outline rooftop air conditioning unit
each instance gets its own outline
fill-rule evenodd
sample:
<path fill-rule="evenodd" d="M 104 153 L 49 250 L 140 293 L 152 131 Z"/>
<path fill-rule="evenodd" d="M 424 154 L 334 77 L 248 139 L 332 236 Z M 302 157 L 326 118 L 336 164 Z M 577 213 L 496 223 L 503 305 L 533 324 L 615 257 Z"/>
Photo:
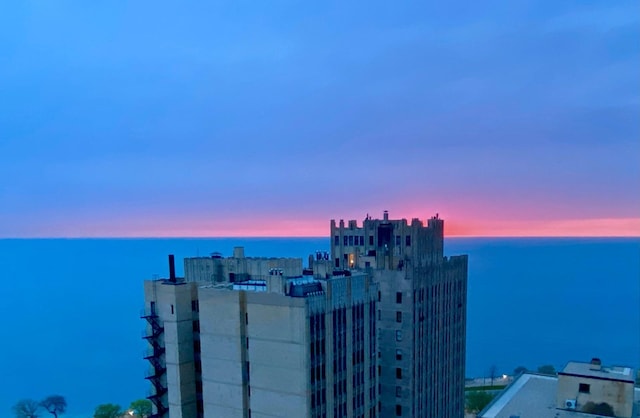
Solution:
<path fill-rule="evenodd" d="M 576 409 L 576 400 L 574 399 L 567 399 L 565 402 L 565 406 L 567 409 L 574 410 Z"/>

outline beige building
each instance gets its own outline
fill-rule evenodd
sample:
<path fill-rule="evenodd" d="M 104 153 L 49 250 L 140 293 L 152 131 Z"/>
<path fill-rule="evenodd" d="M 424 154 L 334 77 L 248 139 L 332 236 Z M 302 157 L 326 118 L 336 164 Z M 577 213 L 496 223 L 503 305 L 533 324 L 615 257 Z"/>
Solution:
<path fill-rule="evenodd" d="M 562 372 L 558 372 L 558 387 L 556 399 L 556 408 L 587 412 L 591 412 L 599 405 L 604 404 L 610 407 L 616 417 L 625 418 L 631 418 L 632 414 L 634 395 L 634 370 L 628 367 L 602 367 L 600 359 L 593 359 L 591 363 L 569 362 Z"/>
<path fill-rule="evenodd" d="M 627 367 L 603 367 L 599 359 L 593 359 L 590 363 L 576 362 L 569 362 L 557 376 L 549 376 L 530 373 L 522 374 L 492 401 L 477 417 L 484 418 L 582 418 L 610 416 L 622 418 L 635 418 L 640 416 L 640 388 L 634 388 L 634 369 Z"/>
<path fill-rule="evenodd" d="M 316 277 L 307 270 L 305 276 L 301 268 L 294 277 L 286 277 L 284 270 L 291 260 L 283 260 L 281 264 L 269 268 L 266 275 L 259 274 L 243 276 L 242 281 L 228 279 L 200 282 L 174 278 L 145 282 L 146 317 L 149 323 L 147 333 L 152 349 L 149 357 L 154 394 L 150 397 L 155 405 L 156 416 L 181 417 L 369 417 L 378 416 L 377 331 L 375 318 L 378 288 L 365 273 L 337 272 Z M 261 265 L 258 258 L 249 263 L 242 263 L 243 252 L 237 248 L 233 256 L 222 263 L 229 265 Z M 262 259 L 266 266 L 270 259 Z"/>
<path fill-rule="evenodd" d="M 232 258 L 215 253 L 210 256 L 184 259 L 185 278 L 176 278 L 171 259 L 169 279 L 145 281 L 145 314 L 150 350 L 148 354 L 155 417 L 186 418 L 314 417 L 321 418 L 357 417 L 457 418 L 463 416 L 466 318 L 467 256 L 445 257 L 443 253 L 443 221 L 436 216 L 425 224 L 419 220 L 389 220 L 387 212 L 381 220 L 367 217 L 361 227 L 354 221 L 331 222 L 330 252 L 319 252 L 309 258 L 309 268 L 303 269 L 301 259 L 246 257 L 242 248 L 235 248 Z"/>

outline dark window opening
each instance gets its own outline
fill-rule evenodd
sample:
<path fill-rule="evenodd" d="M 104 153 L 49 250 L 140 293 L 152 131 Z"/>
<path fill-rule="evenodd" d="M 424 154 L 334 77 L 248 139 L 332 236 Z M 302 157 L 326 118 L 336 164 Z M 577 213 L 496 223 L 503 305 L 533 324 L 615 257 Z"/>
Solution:
<path fill-rule="evenodd" d="M 400 368 L 396 368 L 396 378 L 398 379 L 402 379 L 402 369 Z"/>
<path fill-rule="evenodd" d="M 175 305 L 171 304 L 171 314 L 174 314 L 174 306 Z"/>
<path fill-rule="evenodd" d="M 339 237 L 337 234 L 334 238 L 334 245 L 337 246 L 339 245 Z"/>
<path fill-rule="evenodd" d="M 405 241 L 405 245 L 407 246 L 411 246 L 411 236 L 409 235 L 407 235 Z"/>
<path fill-rule="evenodd" d="M 396 313 L 396 322 L 401 323 L 402 321 L 402 312 L 398 311 Z"/>
<path fill-rule="evenodd" d="M 369 237 L 369 245 L 373 246 L 374 244 L 374 237 L 375 236 L 371 235 Z"/>
<path fill-rule="evenodd" d="M 386 224 L 378 227 L 378 247 L 383 248 L 391 246 L 393 231 L 393 226 L 390 224 Z"/>
<path fill-rule="evenodd" d="M 590 393 L 590 384 L 580 383 L 579 386 L 579 392 L 582 393 Z"/>
<path fill-rule="evenodd" d="M 396 303 L 398 303 L 398 304 L 402 303 L 402 292 L 397 292 L 396 295 Z"/>
<path fill-rule="evenodd" d="M 402 350 L 400 349 L 396 349 L 396 360 L 398 360 L 398 361 L 402 360 Z"/>

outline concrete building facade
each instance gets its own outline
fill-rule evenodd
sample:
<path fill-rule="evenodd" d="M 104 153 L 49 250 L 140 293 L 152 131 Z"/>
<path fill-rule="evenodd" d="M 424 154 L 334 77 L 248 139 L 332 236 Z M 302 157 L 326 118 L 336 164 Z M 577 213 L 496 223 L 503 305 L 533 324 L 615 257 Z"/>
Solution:
<path fill-rule="evenodd" d="M 337 271 L 317 277 L 300 269 L 294 277 L 286 277 L 282 268 L 274 267 L 265 275 L 248 275 L 241 281 L 212 281 L 200 282 L 174 278 L 145 282 L 145 317 L 149 322 L 147 333 L 152 349 L 150 378 L 154 387 L 153 396 L 156 417 L 183 417 L 378 417 L 377 331 L 376 321 L 378 286 L 364 273 Z M 232 257 L 225 262 L 238 265 L 239 257 Z M 160 336 L 155 336 L 154 328 L 161 329 Z M 198 264 L 189 259 L 186 263 Z"/>
<path fill-rule="evenodd" d="M 356 221 L 331 221 L 330 251 L 310 256 L 308 268 L 303 269 L 301 258 L 246 258 L 242 248 L 235 248 L 232 258 L 217 255 L 184 259 L 185 277 L 176 279 L 172 259 L 169 278 L 145 282 L 145 314 L 150 350 L 148 354 L 155 417 L 185 418 L 214 417 L 315 417 L 320 418 L 371 417 L 451 418 L 464 416 L 467 256 L 443 257 L 443 221 L 436 216 L 425 224 L 419 220 L 389 220 L 387 212 L 381 220 L 367 217 L 360 227 Z"/>
<path fill-rule="evenodd" d="M 331 221 L 331 259 L 335 268 L 345 268 L 367 272 L 379 286 L 379 306 L 377 314 L 380 342 L 381 417 L 437 418 L 462 417 L 464 409 L 464 393 L 466 336 L 467 256 L 443 257 L 443 220 L 436 216 L 429 219 L 426 226 L 418 219 L 413 219 L 410 224 L 405 220 L 390 220 L 386 211 L 382 219 L 372 219 L 368 215 L 360 227 L 354 219 L 347 223 Z"/>

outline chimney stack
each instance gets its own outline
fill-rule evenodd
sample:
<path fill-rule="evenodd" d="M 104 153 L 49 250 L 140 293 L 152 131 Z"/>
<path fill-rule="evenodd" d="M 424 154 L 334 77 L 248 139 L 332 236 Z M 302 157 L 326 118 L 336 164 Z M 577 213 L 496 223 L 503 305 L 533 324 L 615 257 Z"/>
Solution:
<path fill-rule="evenodd" d="M 175 269 L 174 255 L 170 254 L 168 257 L 169 261 L 169 281 L 174 283 L 176 282 Z"/>

